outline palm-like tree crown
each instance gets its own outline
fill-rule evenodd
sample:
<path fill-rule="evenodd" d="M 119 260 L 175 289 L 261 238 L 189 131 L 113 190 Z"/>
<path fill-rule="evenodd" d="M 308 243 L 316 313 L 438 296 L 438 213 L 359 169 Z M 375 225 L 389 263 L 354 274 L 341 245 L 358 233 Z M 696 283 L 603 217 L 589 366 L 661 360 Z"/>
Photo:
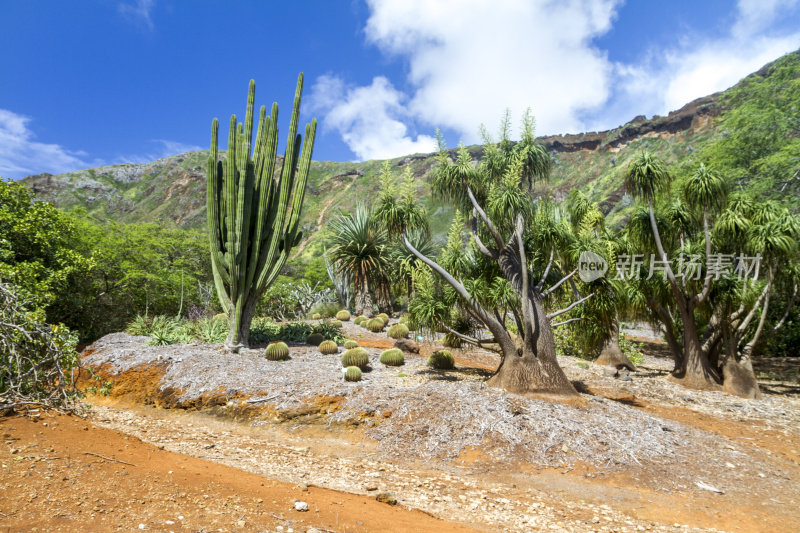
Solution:
<path fill-rule="evenodd" d="M 636 197 L 641 197 L 650 200 L 654 199 L 658 193 L 667 189 L 671 181 L 671 177 L 663 162 L 648 151 L 643 151 L 631 161 L 625 173 L 625 187 Z"/>
<path fill-rule="evenodd" d="M 378 224 L 364 205 L 359 204 L 351 214 L 342 215 L 332 221 L 331 226 L 333 233 L 331 258 L 340 270 L 352 273 L 358 280 L 363 276 L 369 277 L 386 269 L 387 265 L 387 256 L 388 236 L 386 230 Z"/>

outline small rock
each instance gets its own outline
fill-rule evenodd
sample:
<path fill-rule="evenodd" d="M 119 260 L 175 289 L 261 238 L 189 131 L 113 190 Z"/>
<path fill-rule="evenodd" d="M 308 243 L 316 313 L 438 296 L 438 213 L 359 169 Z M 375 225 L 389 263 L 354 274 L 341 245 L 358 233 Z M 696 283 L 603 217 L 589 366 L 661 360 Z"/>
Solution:
<path fill-rule="evenodd" d="M 389 505 L 397 505 L 397 500 L 393 492 L 382 492 L 377 494 L 375 498 L 377 502 L 385 503 Z"/>
<path fill-rule="evenodd" d="M 617 377 L 618 375 L 618 371 L 616 367 L 616 366 L 611 365 L 603 368 L 603 375 L 606 377 Z"/>
<path fill-rule="evenodd" d="M 415 342 L 411 340 L 407 339 L 400 339 L 395 342 L 394 347 L 399 349 L 405 352 L 417 354 L 419 353 L 419 345 Z"/>
<path fill-rule="evenodd" d="M 624 374 L 626 375 L 621 375 L 618 379 L 620 380 L 618 381 L 623 381 L 627 382 L 628 381 L 632 381 L 632 377 L 630 375 Z"/>
<path fill-rule="evenodd" d="M 310 509 L 307 503 L 302 501 L 296 501 L 294 505 L 296 511 L 301 512 L 306 512 Z"/>
<path fill-rule="evenodd" d="M 364 489 L 369 492 L 378 490 L 378 487 L 374 485 L 373 485 L 365 487 L 367 488 Z"/>
<path fill-rule="evenodd" d="M 242 528 L 246 526 L 246 522 L 244 520 L 240 520 L 236 522 L 236 526 Z"/>

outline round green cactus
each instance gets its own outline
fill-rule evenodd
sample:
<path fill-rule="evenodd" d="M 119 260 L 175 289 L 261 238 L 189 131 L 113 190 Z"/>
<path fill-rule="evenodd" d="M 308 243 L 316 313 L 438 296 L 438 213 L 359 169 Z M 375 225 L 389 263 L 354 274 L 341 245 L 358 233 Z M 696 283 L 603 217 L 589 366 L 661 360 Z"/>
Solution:
<path fill-rule="evenodd" d="M 331 320 L 330 322 L 331 326 L 335 327 L 336 328 L 342 328 L 343 324 L 341 321 L 337 320 Z"/>
<path fill-rule="evenodd" d="M 314 313 L 312 316 L 312 320 L 319 320 L 323 317 L 318 313 Z"/>
<path fill-rule="evenodd" d="M 387 366 L 400 366 L 404 364 L 404 356 L 402 351 L 396 348 L 390 349 L 383 352 L 380 357 L 380 362 Z"/>
<path fill-rule="evenodd" d="M 341 360 L 344 367 L 356 366 L 364 369 L 369 363 L 369 359 L 368 352 L 362 348 L 359 347 L 346 350 L 342 355 Z"/>
<path fill-rule="evenodd" d="M 404 315 L 400 317 L 398 322 L 401 324 L 403 324 L 407 325 L 408 323 L 408 315 Z"/>
<path fill-rule="evenodd" d="M 321 353 L 326 355 L 338 353 L 338 346 L 335 341 L 330 340 L 326 340 L 319 344 L 318 348 Z"/>
<path fill-rule="evenodd" d="M 345 381 L 352 382 L 356 382 L 361 381 L 362 377 L 362 372 L 360 368 L 356 366 L 350 366 L 345 369 L 344 376 Z"/>
<path fill-rule="evenodd" d="M 354 321 L 357 325 L 361 325 L 369 319 L 366 316 L 362 315 L 361 315 L 354 320 Z"/>
<path fill-rule="evenodd" d="M 383 320 L 385 324 L 389 322 L 389 318 L 388 314 L 384 313 L 379 313 L 381 314 L 376 315 L 376 318 L 379 318 Z"/>
<path fill-rule="evenodd" d="M 408 327 L 406 325 L 398 323 L 390 327 L 387 332 L 388 336 L 395 339 L 406 338 L 408 337 L 409 331 Z"/>
<path fill-rule="evenodd" d="M 345 310 L 340 310 L 335 316 L 336 319 L 342 321 L 349 321 L 351 318 L 349 311 Z"/>
<path fill-rule="evenodd" d="M 379 318 L 373 318 L 367 322 L 365 326 L 368 331 L 375 333 L 380 332 L 384 329 L 385 325 L 384 321 Z"/>
<path fill-rule="evenodd" d="M 306 338 L 306 344 L 310 345 L 317 346 L 326 339 L 322 334 L 316 333 L 310 333 Z"/>
<path fill-rule="evenodd" d="M 280 361 L 288 359 L 289 355 L 289 348 L 287 344 L 283 342 L 279 341 L 278 342 L 274 342 L 268 345 L 265 352 L 266 359 L 273 361 Z"/>
<path fill-rule="evenodd" d="M 442 338 L 441 344 L 446 347 L 455 348 L 460 348 L 462 345 L 462 339 L 452 333 L 447 333 L 443 339 Z"/>
<path fill-rule="evenodd" d="M 357 348 L 359 345 L 357 341 L 348 339 L 343 343 L 343 347 L 347 350 L 354 348 Z"/>
<path fill-rule="evenodd" d="M 452 353 L 446 350 L 440 350 L 432 353 L 428 359 L 427 364 L 434 369 L 445 370 L 449 370 L 454 368 L 455 362 Z"/>

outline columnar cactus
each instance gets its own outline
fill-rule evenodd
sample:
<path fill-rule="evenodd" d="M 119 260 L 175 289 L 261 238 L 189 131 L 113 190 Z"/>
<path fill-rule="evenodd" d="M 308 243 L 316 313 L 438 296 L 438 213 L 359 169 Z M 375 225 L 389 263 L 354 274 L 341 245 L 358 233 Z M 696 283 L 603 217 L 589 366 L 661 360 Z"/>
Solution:
<path fill-rule="evenodd" d="M 387 366 L 400 366 L 404 364 L 404 355 L 402 351 L 396 348 L 392 348 L 381 353 L 380 360 L 381 363 Z"/>
<path fill-rule="evenodd" d="M 321 353 L 326 355 L 338 353 L 338 346 L 335 341 L 329 340 L 325 340 L 317 347 Z"/>
<path fill-rule="evenodd" d="M 289 349 L 287 344 L 283 342 L 274 342 L 267 346 L 265 353 L 266 359 L 273 361 L 280 361 L 288 359 L 289 355 Z"/>
<path fill-rule="evenodd" d="M 255 84 L 251 79 L 244 124 L 237 122 L 236 114 L 231 117 L 226 156 L 219 161 L 218 138 L 219 125 L 216 117 L 212 123 L 211 147 L 207 169 L 207 215 L 213 274 L 217 294 L 229 320 L 229 333 L 225 345 L 233 353 L 247 345 L 250 326 L 258 298 L 273 281 L 287 260 L 291 248 L 298 243 L 302 234 L 298 232 L 300 216 L 312 154 L 316 127 L 315 119 L 305 126 L 306 143 L 302 147 L 302 136 L 297 133 L 303 78 L 302 72 L 298 78 L 289 129 L 289 136 L 280 171 L 276 178 L 275 169 L 277 160 L 278 106 L 274 102 L 270 117 L 266 117 L 266 107 L 261 107 L 253 154 L 253 115 Z"/>
<path fill-rule="evenodd" d="M 341 357 L 342 365 L 345 367 L 356 366 L 364 369 L 369 363 L 369 359 L 368 352 L 362 348 L 359 347 L 346 350 Z"/>

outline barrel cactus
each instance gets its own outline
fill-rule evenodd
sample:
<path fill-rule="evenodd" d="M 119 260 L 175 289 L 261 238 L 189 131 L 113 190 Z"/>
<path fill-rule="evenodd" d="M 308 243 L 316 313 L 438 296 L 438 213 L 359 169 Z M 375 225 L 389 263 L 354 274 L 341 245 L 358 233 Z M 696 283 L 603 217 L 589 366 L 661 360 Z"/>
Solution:
<path fill-rule="evenodd" d="M 351 318 L 349 311 L 345 310 L 340 310 L 335 316 L 336 319 L 342 321 L 349 321 Z"/>
<path fill-rule="evenodd" d="M 359 345 L 357 341 L 348 339 L 343 343 L 343 347 L 347 350 L 358 347 Z"/>
<path fill-rule="evenodd" d="M 318 348 L 321 353 L 326 355 L 338 353 L 338 346 L 335 341 L 330 340 L 326 340 L 319 344 Z"/>
<path fill-rule="evenodd" d="M 406 315 L 404 315 L 399 318 L 399 323 L 407 325 L 408 323 L 408 316 Z"/>
<path fill-rule="evenodd" d="M 443 339 L 442 338 L 441 344 L 446 347 L 455 348 L 459 348 L 462 346 L 462 342 L 461 338 L 452 333 L 447 333 Z"/>
<path fill-rule="evenodd" d="M 380 362 L 387 366 L 400 366 L 404 364 L 404 356 L 402 351 L 396 348 L 390 349 L 383 352 L 380 357 Z"/>
<path fill-rule="evenodd" d="M 342 355 L 341 360 L 344 367 L 356 366 L 363 369 L 369 364 L 369 359 L 368 352 L 362 348 L 359 347 L 346 350 Z"/>
<path fill-rule="evenodd" d="M 343 327 L 343 323 L 341 321 L 337 320 L 334 320 L 330 321 L 330 323 L 333 327 L 337 328 L 341 328 Z"/>
<path fill-rule="evenodd" d="M 318 333 L 312 333 L 306 337 L 306 343 L 309 345 L 318 345 L 324 341 L 325 340 L 324 336 Z"/>
<path fill-rule="evenodd" d="M 384 313 L 379 313 L 381 314 L 376 315 L 376 318 L 380 318 L 386 324 L 388 324 L 389 320 L 389 318 L 388 314 Z"/>
<path fill-rule="evenodd" d="M 271 343 L 267 346 L 265 354 L 267 359 L 273 361 L 280 361 L 288 359 L 289 355 L 289 349 L 287 344 L 283 342 L 279 341 Z"/>
<path fill-rule="evenodd" d="M 380 332 L 384 329 L 385 325 L 384 321 L 378 317 L 371 319 L 365 324 L 366 329 L 374 333 Z"/>
<path fill-rule="evenodd" d="M 357 325 L 361 325 L 369 319 L 366 316 L 362 315 L 361 315 L 354 320 L 354 321 Z"/>
<path fill-rule="evenodd" d="M 446 350 L 440 350 L 431 354 L 427 362 L 428 366 L 440 370 L 449 370 L 454 368 L 455 362 L 452 353 Z"/>
<path fill-rule="evenodd" d="M 361 369 L 357 366 L 350 366 L 345 369 L 344 376 L 345 381 L 352 382 L 356 382 L 361 381 L 362 377 L 362 373 Z"/>
<path fill-rule="evenodd" d="M 395 339 L 406 338 L 408 337 L 409 331 L 408 327 L 403 324 L 395 324 L 388 329 L 387 334 L 390 337 Z"/>
<path fill-rule="evenodd" d="M 318 313 L 314 313 L 312 316 L 312 320 L 319 320 L 323 317 Z"/>

